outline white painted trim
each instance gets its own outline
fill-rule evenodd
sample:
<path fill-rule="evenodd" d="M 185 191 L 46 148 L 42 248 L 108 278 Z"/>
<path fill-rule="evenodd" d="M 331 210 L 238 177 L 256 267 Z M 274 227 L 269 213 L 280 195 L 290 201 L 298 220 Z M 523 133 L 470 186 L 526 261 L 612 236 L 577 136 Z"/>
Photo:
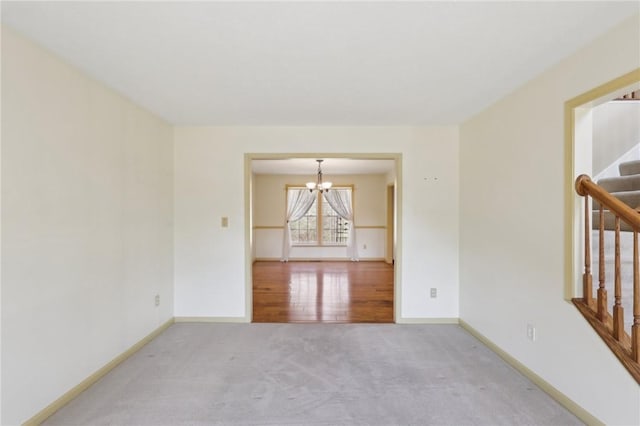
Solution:
<path fill-rule="evenodd" d="M 394 183 L 395 193 L 395 213 L 394 217 L 395 223 L 395 242 L 394 265 L 394 317 L 396 324 L 399 318 L 402 318 L 402 282 L 403 250 L 402 251 L 403 242 L 403 158 L 402 154 L 398 154 L 395 158 L 395 175 L 396 179 Z"/>
<path fill-rule="evenodd" d="M 348 257 L 334 258 L 289 258 L 288 262 L 349 262 L 351 261 Z M 383 258 L 360 258 L 359 261 L 364 262 L 383 262 L 386 260 Z M 279 262 L 282 260 L 280 258 L 270 257 L 268 258 L 255 258 L 254 261 L 264 261 L 273 262 L 277 261 Z"/>
<path fill-rule="evenodd" d="M 245 317 L 210 317 L 207 316 L 203 317 L 175 317 L 174 319 L 175 323 L 250 323 L 252 319 Z"/>
<path fill-rule="evenodd" d="M 527 367 L 498 346 L 463 320 L 459 319 L 460 326 L 480 341 L 504 360 L 530 380 L 560 404 L 586 424 L 591 426 L 600 425 L 604 426 L 605 424 L 584 409 L 541 377 Z"/>
<path fill-rule="evenodd" d="M 245 322 L 252 322 L 253 310 L 253 287 L 252 266 L 255 259 L 255 250 L 253 246 L 255 243 L 252 227 L 252 181 L 251 164 L 252 158 L 251 154 L 245 153 L 244 158 L 244 217 L 245 240 L 244 244 L 245 254 Z"/>
<path fill-rule="evenodd" d="M 175 322 L 173 317 L 164 323 L 152 332 L 143 338 L 124 352 L 119 355 L 61 396 L 25 422 L 22 426 L 34 426 L 39 425 L 56 412 L 98 381 L 104 376 L 139 350 L 148 343 L 154 339 L 168 328 Z"/>
<path fill-rule="evenodd" d="M 396 318 L 396 323 L 399 324 L 455 324 L 459 324 L 459 318 Z"/>

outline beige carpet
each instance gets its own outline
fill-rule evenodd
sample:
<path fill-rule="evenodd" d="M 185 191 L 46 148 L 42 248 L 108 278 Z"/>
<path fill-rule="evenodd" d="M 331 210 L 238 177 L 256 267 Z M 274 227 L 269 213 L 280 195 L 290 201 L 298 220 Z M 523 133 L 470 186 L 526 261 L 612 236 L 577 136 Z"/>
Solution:
<path fill-rule="evenodd" d="M 341 324 L 182 324 L 173 326 L 49 419 L 45 425 L 420 425 L 575 425 L 581 422 L 459 326 L 449 325 Z"/>

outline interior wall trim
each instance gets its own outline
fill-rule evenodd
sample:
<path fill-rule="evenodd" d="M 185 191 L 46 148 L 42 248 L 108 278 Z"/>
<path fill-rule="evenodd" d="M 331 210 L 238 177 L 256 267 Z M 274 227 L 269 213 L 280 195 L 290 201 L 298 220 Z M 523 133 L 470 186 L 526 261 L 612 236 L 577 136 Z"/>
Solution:
<path fill-rule="evenodd" d="M 284 226 L 280 225 L 281 226 L 263 225 L 256 225 L 251 229 L 258 230 L 279 229 L 284 229 Z M 360 226 L 356 225 L 354 229 L 385 229 L 388 227 L 385 225 L 366 225 Z"/>
<path fill-rule="evenodd" d="M 351 260 L 347 257 L 342 257 L 338 258 L 334 257 L 332 258 L 289 258 L 288 262 L 350 262 Z M 270 257 L 268 258 L 255 258 L 254 262 L 255 261 L 272 262 L 279 262 L 282 260 L 278 257 Z M 359 261 L 362 262 L 383 262 L 386 260 L 381 257 L 377 258 L 360 258 Z"/>
<path fill-rule="evenodd" d="M 272 153 L 244 152 L 244 195 L 245 237 L 245 314 L 248 323 L 252 321 L 253 311 L 253 289 L 252 266 L 255 261 L 253 241 L 254 236 L 251 210 L 252 202 L 253 183 L 251 165 L 252 160 L 269 159 L 308 158 L 316 159 L 321 158 L 386 159 L 395 161 L 395 180 L 394 185 L 395 189 L 396 227 L 395 231 L 396 241 L 394 267 L 394 321 L 402 316 L 402 280 L 403 258 L 402 250 L 403 244 L 403 182 L 402 153 L 370 153 L 364 152 L 356 153 L 340 152 L 326 153 L 314 153 L 310 152 L 300 153 Z"/>
<path fill-rule="evenodd" d="M 603 426 L 606 425 L 598 419 L 572 400 L 526 366 L 498 346 L 462 319 L 459 322 L 460 326 L 480 341 L 504 360 L 539 387 L 546 393 L 587 425 L 596 426 L 594 425 Z"/>
<path fill-rule="evenodd" d="M 124 352 L 119 355 L 54 401 L 25 422 L 23 426 L 36 426 L 40 424 L 83 392 L 124 361 L 130 357 L 172 325 L 175 319 L 172 317 L 149 334 L 136 343 Z"/>
<path fill-rule="evenodd" d="M 459 324 L 459 318 L 451 318 L 445 317 L 443 318 L 397 318 L 395 322 L 398 324 Z"/>
<path fill-rule="evenodd" d="M 247 317 L 214 317 L 206 316 L 188 317 L 174 317 L 175 323 L 249 323 L 250 321 Z"/>

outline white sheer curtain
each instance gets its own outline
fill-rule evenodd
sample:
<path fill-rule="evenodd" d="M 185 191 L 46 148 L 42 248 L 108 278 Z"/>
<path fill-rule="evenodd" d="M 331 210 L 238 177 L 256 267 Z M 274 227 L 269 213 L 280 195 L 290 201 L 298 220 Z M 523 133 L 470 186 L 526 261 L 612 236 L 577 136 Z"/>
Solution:
<path fill-rule="evenodd" d="M 349 189 L 332 189 L 323 193 L 324 197 L 336 213 L 343 219 L 349 222 L 349 231 L 347 241 L 347 256 L 353 261 L 358 261 L 359 259 L 357 247 L 354 218 L 352 206 L 352 191 Z"/>
<path fill-rule="evenodd" d="M 282 253 L 281 261 L 286 262 L 288 261 L 291 244 L 290 228 L 289 223 L 300 219 L 308 212 L 316 198 L 316 193 L 312 192 L 307 189 L 289 189 L 287 192 L 287 210 L 285 219 L 284 230 Z"/>

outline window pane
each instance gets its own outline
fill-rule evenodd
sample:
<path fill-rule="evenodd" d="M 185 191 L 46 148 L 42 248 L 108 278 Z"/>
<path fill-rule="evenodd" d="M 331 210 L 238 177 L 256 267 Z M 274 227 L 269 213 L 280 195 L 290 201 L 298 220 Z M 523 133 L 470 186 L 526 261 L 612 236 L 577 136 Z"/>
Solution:
<path fill-rule="evenodd" d="M 329 244 L 346 244 L 350 225 L 349 222 L 340 217 L 333 209 L 323 196 L 322 199 L 322 242 Z"/>
<path fill-rule="evenodd" d="M 290 223 L 291 235 L 291 239 L 294 244 L 313 244 L 317 243 L 317 200 L 314 200 L 314 202 L 305 216 L 298 220 Z"/>
<path fill-rule="evenodd" d="M 294 244 L 315 244 L 340 245 L 345 245 L 347 242 L 350 223 L 339 216 L 333 209 L 324 197 L 320 196 L 321 201 L 319 205 L 317 197 L 313 203 L 307 214 L 297 221 L 290 223 L 291 234 L 291 239 Z M 318 235 L 318 214 L 322 214 L 322 224 L 321 235 Z M 321 239 L 319 243 L 318 238 Z"/>

